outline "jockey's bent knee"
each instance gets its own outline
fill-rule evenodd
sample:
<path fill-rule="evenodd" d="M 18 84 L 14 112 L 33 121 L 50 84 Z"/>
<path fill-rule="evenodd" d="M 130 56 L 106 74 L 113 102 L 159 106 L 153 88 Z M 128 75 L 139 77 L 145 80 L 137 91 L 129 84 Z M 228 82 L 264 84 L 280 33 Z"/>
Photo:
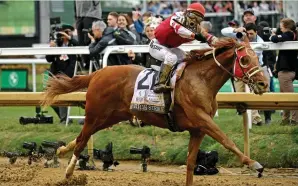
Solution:
<path fill-rule="evenodd" d="M 166 53 L 165 58 L 165 59 L 164 63 L 172 66 L 176 64 L 178 62 L 178 58 L 176 54 L 170 53 Z"/>

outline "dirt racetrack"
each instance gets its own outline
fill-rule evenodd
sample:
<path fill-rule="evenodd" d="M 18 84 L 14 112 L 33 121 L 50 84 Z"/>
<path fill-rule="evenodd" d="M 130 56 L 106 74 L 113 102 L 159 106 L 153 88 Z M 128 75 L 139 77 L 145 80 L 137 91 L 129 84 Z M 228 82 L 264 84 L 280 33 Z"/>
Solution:
<path fill-rule="evenodd" d="M 67 164 L 67 160 L 62 160 L 60 168 L 43 168 L 42 162 L 38 163 L 34 163 L 30 166 L 26 165 L 26 160 L 18 160 L 14 165 L 10 165 L 7 158 L 0 158 L 0 186 L 28 186 L 43 185 L 47 186 L 80 185 L 118 186 L 181 186 L 185 185 L 185 166 L 161 166 L 156 164 L 149 164 L 148 167 L 149 172 L 145 173 L 141 172 L 141 168 L 139 162 L 120 162 L 120 165 L 113 169 L 114 171 L 105 172 L 101 170 L 101 162 L 96 161 L 96 164 L 99 170 L 87 171 L 75 171 L 73 178 L 69 180 L 65 180 L 64 177 L 65 168 Z M 238 168 L 232 169 L 220 168 L 220 174 L 213 176 L 194 176 L 194 186 L 229 186 L 238 186 L 242 185 L 249 186 L 268 186 L 272 185 L 277 186 L 298 186 L 298 169 L 265 169 L 264 176 L 261 178 L 257 178 L 256 174 L 244 168 Z"/>

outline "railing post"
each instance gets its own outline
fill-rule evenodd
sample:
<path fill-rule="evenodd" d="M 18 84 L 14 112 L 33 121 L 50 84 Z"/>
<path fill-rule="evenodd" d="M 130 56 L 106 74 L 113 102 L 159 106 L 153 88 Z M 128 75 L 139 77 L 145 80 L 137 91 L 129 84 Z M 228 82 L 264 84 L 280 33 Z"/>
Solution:
<path fill-rule="evenodd" d="M 36 64 L 34 63 L 32 63 L 32 80 L 33 92 L 36 92 Z"/>

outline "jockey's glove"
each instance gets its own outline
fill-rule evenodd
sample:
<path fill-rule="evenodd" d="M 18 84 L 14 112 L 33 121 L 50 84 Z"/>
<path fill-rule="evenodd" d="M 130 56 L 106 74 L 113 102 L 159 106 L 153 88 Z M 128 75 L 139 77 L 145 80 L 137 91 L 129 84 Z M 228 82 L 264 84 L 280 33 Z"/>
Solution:
<path fill-rule="evenodd" d="M 194 38 L 198 41 L 201 41 L 202 43 L 206 43 L 207 41 L 205 37 L 200 33 L 195 33 L 195 34 Z"/>

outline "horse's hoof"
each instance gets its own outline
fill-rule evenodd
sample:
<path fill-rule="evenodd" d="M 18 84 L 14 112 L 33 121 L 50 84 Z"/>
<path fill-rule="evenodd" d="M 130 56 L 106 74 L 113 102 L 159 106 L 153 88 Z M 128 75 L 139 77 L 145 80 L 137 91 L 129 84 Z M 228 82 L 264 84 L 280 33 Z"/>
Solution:
<path fill-rule="evenodd" d="M 258 173 L 258 178 L 262 177 L 262 174 L 264 170 L 264 168 L 260 163 L 256 162 L 254 162 L 250 168 L 253 170 L 256 170 Z"/>
<path fill-rule="evenodd" d="M 66 173 L 65 178 L 68 179 L 72 176 L 72 173 Z"/>
<path fill-rule="evenodd" d="M 263 167 L 259 169 L 255 169 L 258 171 L 258 178 L 261 178 L 262 176 L 262 174 L 264 170 L 264 168 Z"/>
<path fill-rule="evenodd" d="M 56 152 L 56 155 L 60 158 L 62 158 L 64 155 L 61 150 L 63 148 L 65 148 L 65 146 L 62 146 L 58 148 Z"/>

